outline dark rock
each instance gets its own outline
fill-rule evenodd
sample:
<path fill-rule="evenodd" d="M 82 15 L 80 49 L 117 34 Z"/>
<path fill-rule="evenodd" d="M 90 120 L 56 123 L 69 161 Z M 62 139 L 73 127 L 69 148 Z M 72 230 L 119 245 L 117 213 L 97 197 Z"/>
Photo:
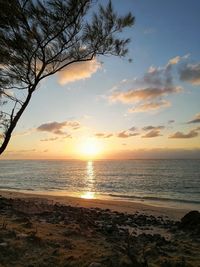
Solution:
<path fill-rule="evenodd" d="M 119 267 L 132 267 L 133 265 L 132 261 L 129 259 L 124 257 L 124 258 L 121 259 L 119 263 Z"/>
<path fill-rule="evenodd" d="M 35 244 L 40 245 L 42 244 L 42 239 L 36 235 L 36 232 L 31 232 L 27 235 L 26 240 Z"/>
<path fill-rule="evenodd" d="M 105 225 L 103 229 L 104 230 L 106 234 L 113 234 L 114 232 L 118 232 L 118 229 L 116 225 Z"/>
<path fill-rule="evenodd" d="M 101 263 L 93 262 L 87 267 L 103 267 Z"/>
<path fill-rule="evenodd" d="M 164 237 L 159 234 L 152 234 L 154 235 L 150 234 L 143 233 L 139 235 L 138 238 L 139 241 L 147 244 L 148 243 L 152 243 L 150 244 L 154 243 L 158 246 L 162 246 L 167 244 L 170 242 L 168 241 L 164 238 Z"/>
<path fill-rule="evenodd" d="M 3 243 L 0 243 L 0 247 L 7 247 L 8 245 L 9 244 L 5 242 L 1 242 Z"/>
<path fill-rule="evenodd" d="M 180 225 L 179 223 L 179 228 L 184 230 L 188 230 L 200 233 L 200 212 L 196 211 L 191 211 L 185 215 L 181 220 Z"/>
<path fill-rule="evenodd" d="M 32 222 L 28 221 L 30 222 L 27 222 L 21 225 L 25 228 L 32 228 L 33 225 Z"/>

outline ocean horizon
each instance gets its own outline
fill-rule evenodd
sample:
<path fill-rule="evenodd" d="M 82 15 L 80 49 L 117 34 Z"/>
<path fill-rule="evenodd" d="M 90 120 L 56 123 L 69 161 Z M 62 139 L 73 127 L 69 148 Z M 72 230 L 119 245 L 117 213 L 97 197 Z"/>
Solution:
<path fill-rule="evenodd" d="M 90 199 L 91 198 L 110 199 L 128 201 L 134 201 L 161 206 L 165 206 L 177 208 L 181 208 L 200 209 L 200 160 L 196 159 L 148 159 L 131 159 L 127 160 L 90 160 L 86 161 L 80 160 L 0 160 L 0 190 L 9 190 L 22 192 L 76 196 Z"/>

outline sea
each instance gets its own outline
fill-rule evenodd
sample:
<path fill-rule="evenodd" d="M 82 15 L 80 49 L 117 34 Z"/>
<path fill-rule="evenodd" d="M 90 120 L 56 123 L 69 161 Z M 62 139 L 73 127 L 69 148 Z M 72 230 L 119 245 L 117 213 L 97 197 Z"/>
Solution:
<path fill-rule="evenodd" d="M 118 201 L 135 201 L 158 206 L 162 206 L 176 208 L 187 208 L 200 210 L 200 160 L 149 160 L 98 160 L 94 161 L 68 160 L 0 160 L 0 190 L 8 190 L 22 192 L 27 192 L 37 194 L 47 194 L 67 196 L 77 196 L 90 199 L 91 198 L 110 199 Z"/>

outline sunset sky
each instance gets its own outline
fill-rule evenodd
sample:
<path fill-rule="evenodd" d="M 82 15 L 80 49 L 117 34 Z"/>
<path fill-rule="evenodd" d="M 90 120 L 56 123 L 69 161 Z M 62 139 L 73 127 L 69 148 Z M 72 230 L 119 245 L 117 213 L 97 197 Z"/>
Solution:
<path fill-rule="evenodd" d="M 65 159 L 108 158 L 112 159 L 143 158 L 200 158 L 200 52 L 199 48 L 200 40 L 200 19 L 199 15 L 200 5 L 200 0 L 170 0 L 166 1 L 154 0 L 119 0 L 112 3 L 120 15 L 131 11 L 136 19 L 135 26 L 122 33 L 127 37 L 131 37 L 131 42 L 129 46 L 129 55 L 125 58 L 101 57 L 89 62 L 72 65 L 67 69 L 60 73 L 43 81 L 33 97 L 31 102 L 20 121 L 14 133 L 11 141 L 2 158 L 7 159 L 35 158 L 42 159 Z M 108 1 L 99 1 L 104 4 Z"/>

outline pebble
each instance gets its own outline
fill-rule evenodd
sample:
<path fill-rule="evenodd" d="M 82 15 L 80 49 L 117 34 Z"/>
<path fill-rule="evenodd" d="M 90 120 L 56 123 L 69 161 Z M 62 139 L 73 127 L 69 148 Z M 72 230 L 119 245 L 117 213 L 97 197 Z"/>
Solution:
<path fill-rule="evenodd" d="M 103 265 L 101 263 L 93 262 L 87 267 L 103 267 Z"/>
<path fill-rule="evenodd" d="M 16 235 L 18 236 L 16 237 L 21 238 L 26 238 L 28 235 L 24 233 L 21 233 Z"/>
<path fill-rule="evenodd" d="M 7 247 L 9 245 L 5 242 L 1 242 L 3 243 L 0 243 L 0 247 Z"/>

